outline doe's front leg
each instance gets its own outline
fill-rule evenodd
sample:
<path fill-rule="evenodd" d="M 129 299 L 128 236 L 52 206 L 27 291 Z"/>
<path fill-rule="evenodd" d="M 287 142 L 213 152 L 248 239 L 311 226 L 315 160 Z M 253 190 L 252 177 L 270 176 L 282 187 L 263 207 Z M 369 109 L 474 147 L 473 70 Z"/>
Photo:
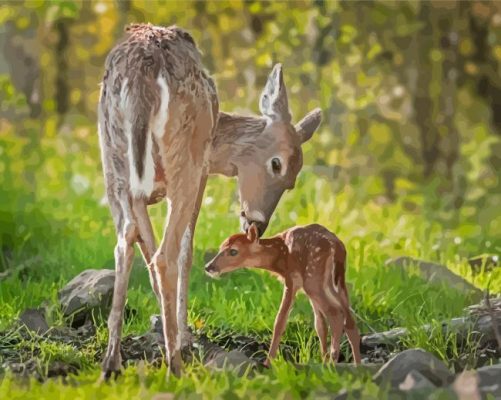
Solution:
<path fill-rule="evenodd" d="M 169 371 L 179 376 L 181 372 L 181 359 L 182 333 L 181 328 L 185 325 L 182 320 L 183 312 L 186 307 L 187 285 L 183 280 L 187 280 L 192 257 L 192 246 L 195 221 L 193 217 L 197 203 L 197 197 L 189 193 L 177 198 L 171 198 L 171 208 L 161 245 L 156 254 L 153 261 L 157 277 L 161 307 L 161 312 L 166 351 L 166 355 Z"/>

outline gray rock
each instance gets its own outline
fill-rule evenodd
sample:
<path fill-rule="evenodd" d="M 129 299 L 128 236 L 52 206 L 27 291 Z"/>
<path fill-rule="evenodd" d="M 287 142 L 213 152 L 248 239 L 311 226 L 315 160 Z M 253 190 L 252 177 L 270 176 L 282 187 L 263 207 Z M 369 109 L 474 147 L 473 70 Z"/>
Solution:
<path fill-rule="evenodd" d="M 150 327 L 151 331 L 155 332 L 162 335 L 163 333 L 162 321 L 160 315 L 153 315 L 151 316 L 150 317 Z"/>
<path fill-rule="evenodd" d="M 243 353 L 237 350 L 232 351 L 218 354 L 207 363 L 206 362 L 206 367 L 213 370 L 231 370 L 236 372 L 240 376 L 244 374 L 247 370 L 255 366 L 255 362 L 253 361 Z"/>
<path fill-rule="evenodd" d="M 450 383 L 453 379 L 453 375 L 448 369 L 445 364 L 433 355 L 421 349 L 409 349 L 397 354 L 384 364 L 374 377 L 374 381 L 378 384 L 388 382 L 395 388 L 402 383 L 410 372 L 414 371 L 418 372 L 425 377 L 431 382 L 437 386 L 441 386 Z"/>
<path fill-rule="evenodd" d="M 501 364 L 495 364 L 497 365 L 486 366 L 478 369 L 477 373 L 479 380 L 479 387 L 481 392 L 485 394 L 490 394 L 497 398 L 501 398 Z"/>
<path fill-rule="evenodd" d="M 108 314 L 111 306 L 115 276 L 115 271 L 105 269 L 99 270 L 89 269 L 84 271 L 71 280 L 64 288 L 59 291 L 59 300 L 65 317 L 73 316 L 73 326 L 80 326 L 87 319 L 91 316 L 92 311 L 96 310 L 106 315 Z"/>
<path fill-rule="evenodd" d="M 479 381 L 477 373 L 474 371 L 465 371 L 458 375 L 453 384 L 452 387 L 459 400 L 476 399 L 481 399 L 478 383 Z"/>
<path fill-rule="evenodd" d="M 483 292 L 479 289 L 451 271 L 445 266 L 443 265 L 405 256 L 387 260 L 385 264 L 388 266 L 397 266 L 403 268 L 408 268 L 415 265 L 418 268 L 423 279 L 433 283 L 440 283 L 451 286 L 464 293 L 469 294 L 476 300 L 480 300 L 483 296 Z"/>
<path fill-rule="evenodd" d="M 483 367 L 475 371 L 476 370 L 465 371 L 457 376 L 452 386 L 459 399 L 477 399 L 484 398 L 501 399 L 501 364 L 494 365 Z"/>
<path fill-rule="evenodd" d="M 29 330 L 42 335 L 46 333 L 50 329 L 45 319 L 44 311 L 40 309 L 28 309 L 23 311 L 19 317 L 19 322 L 23 325 Z"/>
<path fill-rule="evenodd" d="M 442 322 L 442 331 L 444 336 L 448 336 L 453 332 L 456 336 L 456 340 L 459 342 L 468 338 L 478 341 L 481 346 L 490 341 L 495 340 L 494 325 L 495 322 L 499 328 L 501 319 L 501 310 L 495 310 L 493 319 L 491 315 L 486 314 L 482 315 L 473 313 L 465 317 L 452 318 L 451 320 Z M 363 336 L 361 340 L 362 345 L 369 348 L 386 347 L 392 348 L 397 346 L 409 333 L 407 328 L 394 328 L 392 330 L 370 334 Z M 426 324 L 421 327 L 425 332 L 429 332 L 433 328 L 430 324 Z"/>
<path fill-rule="evenodd" d="M 399 389 L 406 392 L 419 390 L 423 391 L 427 389 L 433 390 L 437 386 L 434 384 L 422 374 L 418 371 L 412 369 L 407 375 L 403 382 L 399 384 Z"/>

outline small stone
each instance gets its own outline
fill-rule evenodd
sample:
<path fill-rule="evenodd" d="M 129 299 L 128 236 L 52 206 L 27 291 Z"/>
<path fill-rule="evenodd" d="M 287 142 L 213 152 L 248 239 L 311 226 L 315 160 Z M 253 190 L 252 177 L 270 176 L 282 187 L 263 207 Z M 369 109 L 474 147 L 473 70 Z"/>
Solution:
<path fill-rule="evenodd" d="M 150 328 L 153 332 L 158 333 L 162 335 L 163 333 L 162 321 L 160 315 L 153 315 L 151 316 L 150 317 Z"/>
<path fill-rule="evenodd" d="M 479 383 L 480 391 L 486 394 L 488 393 L 494 395 L 494 398 L 501 398 L 501 364 L 495 364 L 497 365 L 486 366 L 478 369 L 477 374 L 479 379 Z"/>
<path fill-rule="evenodd" d="M 476 370 L 465 371 L 458 375 L 452 386 L 455 392 L 460 400 L 472 399 L 489 398 L 497 399 L 501 398 L 501 364 L 497 364 L 480 368 Z"/>
<path fill-rule="evenodd" d="M 479 289 L 458 275 L 449 270 L 446 266 L 436 263 L 426 261 L 410 257 L 404 256 L 387 260 L 385 264 L 387 266 L 395 266 L 405 269 L 413 265 L 419 269 L 421 277 L 429 282 L 443 284 L 456 289 L 466 294 L 470 294 L 473 299 L 481 299 L 483 296 L 483 292 Z"/>
<path fill-rule="evenodd" d="M 73 316 L 73 321 L 72 326 L 77 327 L 83 325 L 86 320 L 90 319 L 94 310 L 101 312 L 104 316 L 108 314 L 111 307 L 115 277 L 115 272 L 107 269 L 99 270 L 90 269 L 84 271 L 71 280 L 64 288 L 59 291 L 59 298 L 62 308 L 65 317 Z"/>
<path fill-rule="evenodd" d="M 465 371 L 458 375 L 452 386 L 454 391 L 458 397 L 459 400 L 480 400 L 480 392 L 478 386 L 478 382 L 479 380 L 476 371 Z"/>
<path fill-rule="evenodd" d="M 232 370 L 236 372 L 239 376 L 243 375 L 248 369 L 255 366 L 255 362 L 253 361 L 240 351 L 234 350 L 233 351 L 222 353 L 217 354 L 213 359 L 206 364 L 206 367 L 213 370 Z"/>
<path fill-rule="evenodd" d="M 411 391 L 427 389 L 434 389 L 437 387 L 418 371 L 412 369 L 407 375 L 403 382 L 399 384 L 399 389 L 406 392 Z"/>
<path fill-rule="evenodd" d="M 29 330 L 37 333 L 43 335 L 50 329 L 45 319 L 44 315 L 43 310 L 37 309 L 26 309 L 19 317 L 20 323 L 24 325 Z"/>
<path fill-rule="evenodd" d="M 394 387 L 396 387 L 405 380 L 408 374 L 414 370 L 420 373 L 434 384 L 440 386 L 448 383 L 453 380 L 453 375 L 448 369 L 445 364 L 433 355 L 421 349 L 409 349 L 397 354 L 381 367 L 374 377 L 375 383 L 389 382 Z"/>

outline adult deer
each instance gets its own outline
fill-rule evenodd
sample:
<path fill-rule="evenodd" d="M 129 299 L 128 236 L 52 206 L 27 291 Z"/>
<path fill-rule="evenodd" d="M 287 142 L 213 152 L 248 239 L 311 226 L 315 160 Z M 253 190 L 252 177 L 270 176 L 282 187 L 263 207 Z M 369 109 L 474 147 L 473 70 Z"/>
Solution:
<path fill-rule="evenodd" d="M 220 174 L 237 177 L 241 204 L 241 225 L 245 231 L 253 221 L 262 235 L 283 192 L 293 187 L 296 177 L 302 166 L 301 144 L 310 138 L 320 123 L 321 113 L 318 109 L 311 112 L 293 127 L 280 64 L 273 68 L 260 99 L 261 116 L 251 117 L 219 113 L 215 84 L 204 71 L 195 42 L 189 34 L 176 27 L 160 27 L 141 24 L 129 26 L 125 40 L 116 46 L 107 57 L 99 105 L 99 135 L 107 196 L 116 229 L 117 243 L 115 250 L 116 277 L 111 311 L 108 319 L 109 341 L 103 364 L 103 377 L 107 378 L 120 371 L 120 340 L 126 294 L 134 250 L 134 242 L 138 244 L 149 270 L 151 283 L 160 304 L 166 350 L 166 358 L 171 372 L 179 375 L 181 366 L 180 350 L 187 333 L 187 300 L 188 278 L 191 267 L 193 235 L 208 174 Z M 168 214 L 160 246 L 156 245 L 146 206 L 164 200 L 168 201 Z"/>

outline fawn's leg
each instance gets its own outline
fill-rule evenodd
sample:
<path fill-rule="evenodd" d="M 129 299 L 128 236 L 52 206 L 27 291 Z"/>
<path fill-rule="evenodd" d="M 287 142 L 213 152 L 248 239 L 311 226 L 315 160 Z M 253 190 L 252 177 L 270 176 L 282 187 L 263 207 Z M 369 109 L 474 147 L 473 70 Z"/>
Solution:
<path fill-rule="evenodd" d="M 122 199 L 121 203 L 114 198 L 110 197 L 109 202 L 116 226 L 117 234 L 117 244 L 114 251 L 115 261 L 115 279 L 112 306 L 108 320 L 108 325 L 109 337 L 107 350 L 102 364 L 103 376 L 104 379 L 109 379 L 112 374 L 118 374 L 121 366 L 120 341 L 123 322 L 123 316 L 126 299 L 128 283 L 131 269 L 134 252 L 133 246 L 137 236 L 137 231 L 132 212 L 128 199 Z"/>
<path fill-rule="evenodd" d="M 327 343 L 327 326 L 324 317 L 321 312 L 319 307 L 311 299 L 310 303 L 314 312 L 314 323 L 316 332 L 320 342 L 320 348 L 323 361 L 327 360 L 328 356 Z"/>
<path fill-rule="evenodd" d="M 359 365 L 361 363 L 360 344 L 360 334 L 355 321 L 352 314 L 349 309 L 345 309 L 345 315 L 346 315 L 344 327 L 352 352 L 355 365 Z"/>
<path fill-rule="evenodd" d="M 281 337 L 284 333 L 289 313 L 290 312 L 297 289 L 294 288 L 293 285 L 286 282 L 283 293 L 282 301 L 277 315 L 275 320 L 272 341 L 270 347 L 268 359 L 266 360 L 265 365 L 269 365 L 271 359 L 275 358 L 277 353 Z"/>
<path fill-rule="evenodd" d="M 152 225 L 147 210 L 147 205 L 145 199 L 133 199 L 133 210 L 136 222 L 138 233 L 138 245 L 141 251 L 143 258 L 148 269 L 151 285 L 158 301 L 160 301 L 158 284 L 152 262 L 153 257 L 157 249 Z"/>
<path fill-rule="evenodd" d="M 331 358 L 333 362 L 337 362 L 340 352 L 340 346 L 344 325 L 344 314 L 340 302 L 336 302 L 336 298 L 330 295 L 328 288 L 324 288 L 326 290 L 319 295 L 319 306 L 327 321 L 331 329 Z"/>

